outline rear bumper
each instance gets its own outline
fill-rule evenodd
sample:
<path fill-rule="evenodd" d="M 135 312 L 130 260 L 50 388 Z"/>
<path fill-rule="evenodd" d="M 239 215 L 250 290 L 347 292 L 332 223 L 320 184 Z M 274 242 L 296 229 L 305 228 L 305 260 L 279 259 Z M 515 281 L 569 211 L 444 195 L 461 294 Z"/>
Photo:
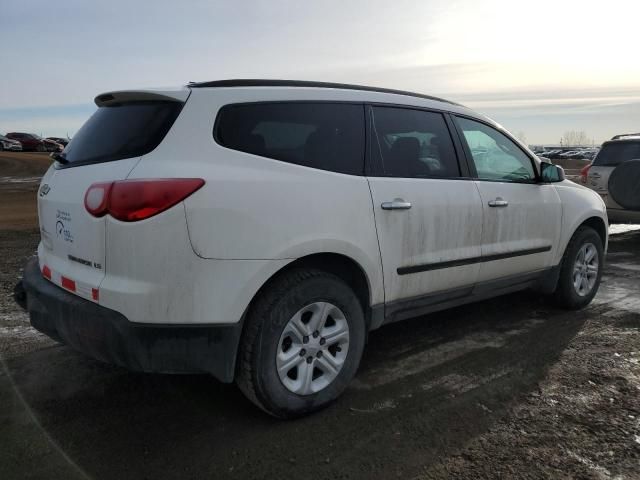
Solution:
<path fill-rule="evenodd" d="M 46 335 L 98 360 L 119 365 L 135 371 L 166 373 L 208 373 L 224 382 L 232 382 L 234 375 L 236 354 L 241 332 L 242 323 L 206 325 L 198 324 L 144 324 L 131 322 L 120 313 L 76 296 L 60 288 L 43 278 L 39 269 L 37 258 L 33 257 L 26 265 L 22 284 L 26 297 L 26 305 L 32 326 Z M 17 299 L 20 288 L 16 288 Z"/>

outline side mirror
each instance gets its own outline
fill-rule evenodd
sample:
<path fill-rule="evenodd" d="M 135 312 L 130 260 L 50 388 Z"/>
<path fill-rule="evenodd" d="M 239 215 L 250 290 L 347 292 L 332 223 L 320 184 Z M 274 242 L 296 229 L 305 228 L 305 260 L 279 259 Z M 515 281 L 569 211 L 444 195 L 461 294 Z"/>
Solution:
<path fill-rule="evenodd" d="M 565 180 L 565 176 L 564 169 L 561 167 L 550 163 L 542 162 L 541 165 L 541 176 L 542 182 L 547 183 L 553 183 L 560 182 Z"/>

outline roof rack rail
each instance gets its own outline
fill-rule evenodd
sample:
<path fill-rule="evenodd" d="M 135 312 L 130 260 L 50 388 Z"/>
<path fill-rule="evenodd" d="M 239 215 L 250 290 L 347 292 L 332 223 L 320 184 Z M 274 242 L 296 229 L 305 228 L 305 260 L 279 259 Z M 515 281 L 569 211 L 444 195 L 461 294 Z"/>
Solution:
<path fill-rule="evenodd" d="M 631 137 L 640 137 L 640 133 L 633 133 L 629 134 L 623 134 L 615 135 L 615 136 L 610 139 L 612 140 L 616 140 Z"/>
<path fill-rule="evenodd" d="M 300 87 L 323 88 L 329 88 L 351 90 L 357 90 L 409 96 L 432 100 L 460 106 L 459 104 L 445 99 L 413 92 L 391 89 L 349 84 L 312 81 L 271 79 L 230 79 L 226 80 L 221 80 L 202 82 L 188 82 L 187 87 L 191 88 L 232 87 Z"/>

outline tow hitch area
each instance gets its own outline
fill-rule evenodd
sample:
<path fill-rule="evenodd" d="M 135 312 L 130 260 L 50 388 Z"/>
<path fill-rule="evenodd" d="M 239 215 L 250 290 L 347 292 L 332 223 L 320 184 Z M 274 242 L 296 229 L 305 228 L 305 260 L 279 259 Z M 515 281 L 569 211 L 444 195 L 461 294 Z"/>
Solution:
<path fill-rule="evenodd" d="M 23 309 L 26 310 L 27 308 L 27 297 L 26 292 L 24 288 L 22 280 L 21 280 L 14 286 L 14 294 L 13 294 L 15 302 Z"/>

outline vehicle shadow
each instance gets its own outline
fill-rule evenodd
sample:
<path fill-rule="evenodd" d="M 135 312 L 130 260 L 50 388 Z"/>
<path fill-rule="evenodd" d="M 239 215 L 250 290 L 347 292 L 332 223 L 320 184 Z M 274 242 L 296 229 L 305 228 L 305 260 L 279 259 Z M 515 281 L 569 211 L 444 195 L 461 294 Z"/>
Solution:
<path fill-rule="evenodd" d="M 505 415 L 514 402 L 536 389 L 539 381 L 583 325 L 591 310 L 567 312 L 550 307 L 535 294 L 527 291 L 383 327 L 370 335 L 359 374 L 344 396 L 326 410 L 306 418 L 285 422 L 272 419 L 251 405 L 234 386 L 221 384 L 206 376 L 181 376 L 138 374 L 90 360 L 64 346 L 55 346 L 12 359 L 6 366 L 14 384 L 41 427 L 63 453 L 92 478 L 273 478 L 294 473 L 299 478 L 380 478 L 415 476 L 441 457 L 453 453 Z M 8 435 L 21 435 L 18 428 L 8 428 Z"/>

